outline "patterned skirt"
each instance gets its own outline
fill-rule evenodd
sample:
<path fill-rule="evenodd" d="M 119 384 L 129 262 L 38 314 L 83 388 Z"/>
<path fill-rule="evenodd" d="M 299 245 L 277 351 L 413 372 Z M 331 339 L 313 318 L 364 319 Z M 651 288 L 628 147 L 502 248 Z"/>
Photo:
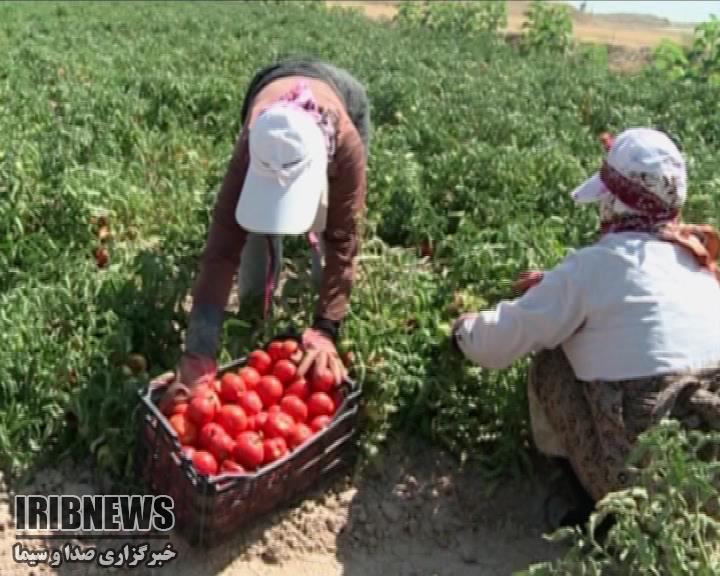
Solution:
<path fill-rule="evenodd" d="M 562 349 L 538 352 L 531 365 L 528 381 L 528 393 L 533 438 L 538 449 L 547 455 L 567 458 L 580 481 L 590 495 L 597 501 L 610 492 L 626 488 L 632 481 L 632 473 L 625 463 L 639 435 L 664 418 L 675 418 L 689 429 L 720 430 L 720 367 L 697 373 L 669 375 L 614 382 L 584 382 L 577 379 Z"/>

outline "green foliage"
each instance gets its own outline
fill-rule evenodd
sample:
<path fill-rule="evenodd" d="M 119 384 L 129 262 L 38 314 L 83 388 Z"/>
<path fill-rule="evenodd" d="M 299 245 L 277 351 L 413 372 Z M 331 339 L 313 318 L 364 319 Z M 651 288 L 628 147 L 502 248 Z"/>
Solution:
<path fill-rule="evenodd" d="M 565 54 L 571 51 L 573 46 L 572 27 L 572 20 L 570 14 L 569 7 L 559 3 L 553 4 L 540 0 L 533 0 L 526 14 L 527 20 L 523 24 L 524 35 L 522 41 L 523 48 L 527 51 L 545 52 Z"/>
<path fill-rule="evenodd" d="M 663 39 L 654 50 L 653 55 L 653 64 L 656 69 L 674 80 L 682 78 L 685 74 L 688 63 L 688 59 L 682 46 L 674 41 L 667 39 Z"/>
<path fill-rule="evenodd" d="M 709 21 L 700 24 L 695 28 L 693 44 L 688 56 L 689 61 L 692 63 L 693 72 L 697 77 L 706 78 L 709 83 L 716 85 L 720 85 L 720 19 L 713 15 Z"/>
<path fill-rule="evenodd" d="M 714 86 L 720 86 L 720 21 L 714 14 L 709 21 L 700 24 L 695 28 L 692 45 L 686 48 L 670 40 L 663 40 L 653 52 L 653 59 L 654 67 L 672 80 L 681 80 L 702 81 Z"/>
<path fill-rule="evenodd" d="M 400 25 L 414 27 L 424 27 L 437 31 L 459 34 L 497 33 L 507 25 L 507 15 L 505 3 L 491 0 L 477 0 L 470 2 L 462 2 L 454 1 L 446 2 L 428 1 L 424 2 L 411 0 L 402 2 L 399 6 L 396 20 Z"/>
<path fill-rule="evenodd" d="M 608 495 L 600 502 L 585 531 L 578 529 L 561 529 L 549 539 L 558 541 L 570 538 L 572 545 L 564 557 L 556 562 L 535 565 L 519 576 L 567 575 L 618 575 L 629 576 L 662 575 L 711 576 L 720 572 L 720 465 L 717 461 L 720 445 L 720 435 L 683 431 L 677 421 L 666 421 L 641 436 L 631 462 L 641 469 L 635 487 Z M 607 516 L 613 516 L 616 520 L 602 543 L 590 536 Z"/>

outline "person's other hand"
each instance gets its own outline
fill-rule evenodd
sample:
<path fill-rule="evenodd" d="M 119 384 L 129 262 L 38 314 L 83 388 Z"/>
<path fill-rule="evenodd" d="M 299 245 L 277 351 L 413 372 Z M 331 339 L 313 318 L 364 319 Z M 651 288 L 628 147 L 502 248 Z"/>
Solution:
<path fill-rule="evenodd" d="M 451 345 L 453 350 L 457 352 L 462 354 L 462 351 L 460 347 L 458 342 L 457 333 L 465 321 L 470 320 L 474 320 L 479 315 L 476 313 L 465 313 L 460 316 L 453 324 L 451 331 Z"/>
<path fill-rule="evenodd" d="M 513 284 L 513 292 L 516 294 L 521 295 L 525 294 L 528 290 L 541 282 L 543 278 L 544 274 L 541 270 L 529 270 L 521 273 L 518 278 Z"/>
<path fill-rule="evenodd" d="M 316 373 L 320 373 L 324 371 L 329 371 L 333 376 L 336 385 L 340 385 L 347 376 L 347 372 L 345 366 L 340 358 L 334 343 L 330 338 L 318 330 L 310 328 L 304 331 L 302 337 L 302 344 L 305 351 L 305 354 L 298 368 L 298 375 L 304 377 L 313 366 Z"/>
<path fill-rule="evenodd" d="M 160 402 L 160 409 L 164 412 L 176 404 L 188 400 L 193 389 L 203 383 L 212 381 L 217 371 L 217 365 L 214 359 L 192 354 L 184 354 L 180 361 L 177 372 L 167 372 L 157 377 L 151 382 L 151 386 L 157 387 L 168 387 Z"/>

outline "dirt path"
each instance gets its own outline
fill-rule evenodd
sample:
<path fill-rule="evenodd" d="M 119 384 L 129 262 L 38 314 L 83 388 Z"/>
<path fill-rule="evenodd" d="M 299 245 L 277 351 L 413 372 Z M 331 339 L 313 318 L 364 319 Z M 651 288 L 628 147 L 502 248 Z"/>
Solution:
<path fill-rule="evenodd" d="M 457 464 L 435 450 L 410 442 L 396 442 L 387 452 L 381 471 L 370 471 L 352 485 L 349 478 L 340 478 L 317 490 L 301 503 L 267 517 L 232 539 L 207 551 L 190 548 L 183 538 L 174 534 L 171 540 L 179 557 L 161 569 L 135 568 L 133 574 L 170 573 L 174 576 L 214 575 L 321 576 L 408 576 L 413 575 L 506 576 L 532 562 L 557 556 L 561 549 L 542 540 L 543 524 L 542 506 L 547 474 L 538 473 L 537 478 L 502 482 L 495 489 L 474 469 L 460 470 Z M 0 575 L 46 575 L 113 574 L 116 570 L 72 563 L 53 569 L 41 565 L 31 569 L 12 562 L 12 547 L 15 542 L 14 524 L 5 499 L 0 506 Z M 88 472 L 68 468 L 41 472 L 33 483 L 18 490 L 23 493 L 101 493 Z M 36 550 L 45 544 L 41 541 L 24 541 L 27 548 Z M 154 542 L 150 549 L 159 551 L 165 543 Z M 97 543 L 99 551 L 108 547 L 108 543 Z M 55 541 L 48 546 L 59 546 L 66 541 Z M 116 549 L 125 543 L 109 543 Z M 83 541 L 85 548 L 96 543 Z"/>

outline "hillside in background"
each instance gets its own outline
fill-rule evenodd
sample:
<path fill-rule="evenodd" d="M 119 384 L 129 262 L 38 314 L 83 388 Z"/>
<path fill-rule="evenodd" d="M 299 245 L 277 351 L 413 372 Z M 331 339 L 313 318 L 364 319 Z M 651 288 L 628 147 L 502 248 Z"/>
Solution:
<path fill-rule="evenodd" d="M 676 23 L 650 15 L 636 14 L 591 14 L 583 13 L 569 5 L 572 14 L 575 36 L 582 41 L 597 42 L 629 48 L 650 48 L 656 46 L 662 38 L 667 38 L 680 42 L 687 41 L 692 32 L 692 26 L 686 24 Z M 362 8 L 368 16 L 375 18 L 393 18 L 398 2 L 389 1 L 373 2 L 350 0 L 330 0 L 329 4 Z M 529 4 L 527 0 L 507 1 L 508 21 L 508 33 L 520 32 L 525 18 L 524 14 Z"/>

